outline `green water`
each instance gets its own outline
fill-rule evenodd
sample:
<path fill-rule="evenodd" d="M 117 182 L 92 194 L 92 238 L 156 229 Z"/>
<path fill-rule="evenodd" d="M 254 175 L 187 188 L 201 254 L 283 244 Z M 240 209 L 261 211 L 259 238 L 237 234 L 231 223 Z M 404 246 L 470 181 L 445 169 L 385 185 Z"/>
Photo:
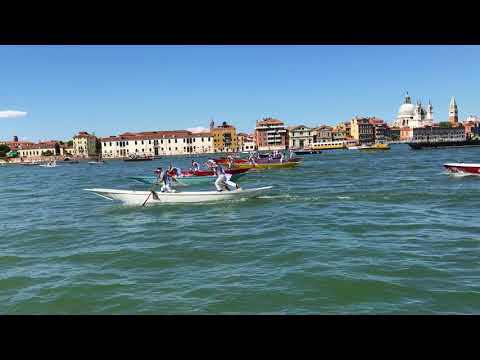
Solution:
<path fill-rule="evenodd" d="M 305 156 L 301 167 L 290 170 L 273 170 L 249 174 L 238 180 L 243 188 L 274 185 L 273 191 L 258 198 L 213 204 L 167 205 L 148 208 L 128 208 L 81 190 L 93 187 L 146 189 L 124 177 L 150 174 L 153 168 L 171 160 L 133 163 L 113 161 L 104 166 L 92 166 L 85 163 L 51 168 L 11 166 L 0 167 L 0 314 L 15 314 L 325 314 L 480 313 L 480 177 L 458 177 L 444 174 L 442 167 L 443 162 L 480 162 L 480 148 L 412 151 L 406 145 L 393 145 L 391 151 L 374 153 L 340 150 Z M 172 158 L 176 166 L 189 166 L 190 159 Z M 194 189 L 214 189 L 213 185 Z"/>

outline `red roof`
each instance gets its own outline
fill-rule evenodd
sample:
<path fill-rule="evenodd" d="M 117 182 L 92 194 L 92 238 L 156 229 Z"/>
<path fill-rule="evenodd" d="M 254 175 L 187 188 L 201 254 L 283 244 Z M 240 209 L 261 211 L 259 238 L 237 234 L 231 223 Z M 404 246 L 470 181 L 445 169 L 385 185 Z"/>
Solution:
<path fill-rule="evenodd" d="M 76 138 L 94 137 L 95 136 L 88 133 L 89 132 L 82 131 L 80 132 L 76 135 L 73 137 Z"/>
<path fill-rule="evenodd" d="M 120 134 L 121 135 L 101 138 L 101 141 L 109 141 L 130 140 L 147 140 L 152 139 L 171 138 L 175 138 L 190 137 L 196 135 L 189 131 L 185 130 L 174 130 L 170 131 L 151 131 L 135 133 L 128 132 Z"/>
<path fill-rule="evenodd" d="M 22 145 L 18 148 L 21 150 L 38 149 L 44 149 L 55 148 L 55 147 L 58 142 L 56 141 L 49 141 L 45 142 L 41 142 L 36 144 L 31 143 Z"/>
<path fill-rule="evenodd" d="M 284 125 L 284 123 L 280 120 L 272 118 L 265 118 L 261 120 L 256 121 L 257 125 Z"/>

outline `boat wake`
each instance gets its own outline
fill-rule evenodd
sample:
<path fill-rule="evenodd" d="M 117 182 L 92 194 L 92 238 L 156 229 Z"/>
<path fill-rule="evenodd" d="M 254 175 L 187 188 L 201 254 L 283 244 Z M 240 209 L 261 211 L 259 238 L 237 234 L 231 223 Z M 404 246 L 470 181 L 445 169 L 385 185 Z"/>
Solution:
<path fill-rule="evenodd" d="M 455 173 L 451 172 L 445 171 L 441 174 L 452 176 L 451 177 L 461 178 L 466 177 L 480 177 L 480 174 L 467 173 L 461 172 L 457 172 Z"/>

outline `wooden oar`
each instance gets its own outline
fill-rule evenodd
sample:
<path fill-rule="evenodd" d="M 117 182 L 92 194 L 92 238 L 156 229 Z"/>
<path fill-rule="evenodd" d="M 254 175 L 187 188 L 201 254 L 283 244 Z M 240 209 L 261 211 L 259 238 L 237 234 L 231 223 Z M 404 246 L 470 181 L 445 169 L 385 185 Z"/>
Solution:
<path fill-rule="evenodd" d="M 156 185 L 158 185 L 158 181 L 156 182 L 154 182 L 154 183 L 150 189 L 150 192 L 148 196 L 142 205 L 143 208 L 147 202 L 152 194 L 154 194 L 154 190 L 153 190 Z"/>

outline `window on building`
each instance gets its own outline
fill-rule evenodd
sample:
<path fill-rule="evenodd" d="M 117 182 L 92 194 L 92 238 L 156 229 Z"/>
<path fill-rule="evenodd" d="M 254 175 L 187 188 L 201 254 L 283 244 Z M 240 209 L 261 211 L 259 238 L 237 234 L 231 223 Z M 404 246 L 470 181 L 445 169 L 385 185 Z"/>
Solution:
<path fill-rule="evenodd" d="M 171 147 L 167 148 L 170 150 L 168 151 L 171 151 Z"/>
<path fill-rule="evenodd" d="M 168 141 L 169 145 L 171 142 L 170 138 Z"/>

